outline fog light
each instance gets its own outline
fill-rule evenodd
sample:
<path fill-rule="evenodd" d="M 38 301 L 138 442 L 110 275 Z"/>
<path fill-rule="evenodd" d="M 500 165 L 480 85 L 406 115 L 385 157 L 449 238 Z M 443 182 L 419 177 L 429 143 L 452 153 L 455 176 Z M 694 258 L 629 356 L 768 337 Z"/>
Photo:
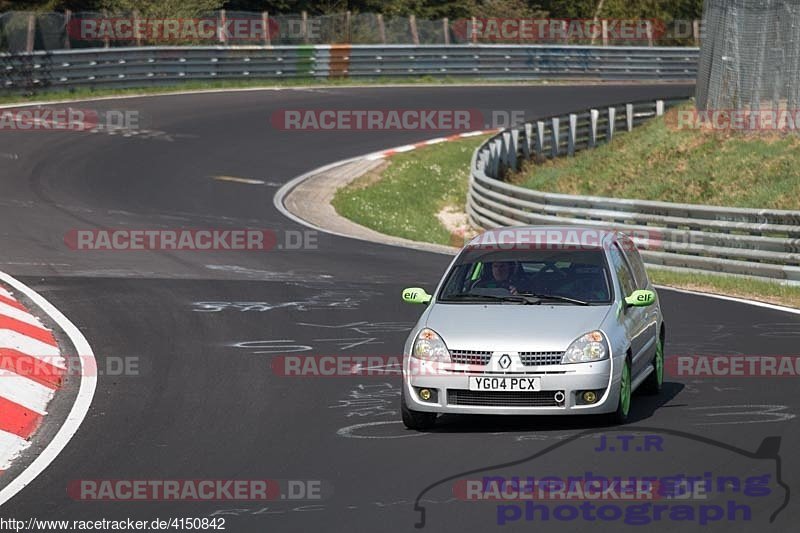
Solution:
<path fill-rule="evenodd" d="M 590 404 L 595 402 L 597 400 L 597 396 L 595 392 L 593 391 L 585 391 L 582 395 L 582 397 L 585 402 Z"/>
<path fill-rule="evenodd" d="M 430 390 L 428 389 L 422 389 L 419 391 L 419 395 L 422 400 L 426 401 L 430 400 L 431 396 L 432 395 Z"/>

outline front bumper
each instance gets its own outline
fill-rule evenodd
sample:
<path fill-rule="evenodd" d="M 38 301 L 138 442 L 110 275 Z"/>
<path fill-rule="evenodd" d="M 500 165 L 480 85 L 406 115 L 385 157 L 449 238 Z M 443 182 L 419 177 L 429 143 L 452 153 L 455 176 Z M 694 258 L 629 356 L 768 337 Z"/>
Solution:
<path fill-rule="evenodd" d="M 473 366 L 461 365 L 436 365 L 405 357 L 403 375 L 406 401 L 409 408 L 414 411 L 461 414 L 532 414 L 541 415 L 590 414 L 607 413 L 617 410 L 618 392 L 614 386 L 614 364 L 612 358 L 597 362 L 527 367 L 524 373 L 504 373 L 483 371 Z M 469 377 L 540 377 L 540 388 L 536 393 L 477 393 L 469 391 Z M 598 400 L 591 404 L 580 404 L 579 394 L 588 390 L 597 391 Z M 434 392 L 434 397 L 428 401 L 421 400 L 418 392 L 421 387 Z M 563 402 L 554 401 L 558 392 L 563 393 Z"/>

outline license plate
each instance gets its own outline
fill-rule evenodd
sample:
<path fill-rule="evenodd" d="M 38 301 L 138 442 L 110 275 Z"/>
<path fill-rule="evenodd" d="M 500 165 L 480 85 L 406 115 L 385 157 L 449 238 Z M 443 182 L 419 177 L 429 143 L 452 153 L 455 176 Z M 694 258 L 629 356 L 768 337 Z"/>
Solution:
<path fill-rule="evenodd" d="M 506 391 L 515 392 L 536 391 L 540 390 L 540 378 L 536 377 L 533 378 L 527 377 L 469 377 L 469 391 Z"/>

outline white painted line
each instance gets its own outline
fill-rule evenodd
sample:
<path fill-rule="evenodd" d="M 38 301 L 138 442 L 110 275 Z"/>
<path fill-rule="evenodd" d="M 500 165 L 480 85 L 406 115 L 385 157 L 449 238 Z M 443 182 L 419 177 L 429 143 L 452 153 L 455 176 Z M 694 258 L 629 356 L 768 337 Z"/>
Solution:
<path fill-rule="evenodd" d="M 264 185 L 265 183 L 264 181 L 255 179 L 243 178 L 232 176 L 213 176 L 213 179 L 219 181 L 224 181 L 240 183 L 247 184 L 260 185 Z"/>
<path fill-rule="evenodd" d="M 7 304 L 0 302 L 0 315 L 6 316 L 40 328 L 44 328 L 43 324 L 36 317 L 25 311 L 11 306 Z"/>
<path fill-rule="evenodd" d="M 31 445 L 31 442 L 24 439 L 14 434 L 0 430 L 0 471 L 6 470 L 11 466 L 11 462 L 23 451 Z"/>
<path fill-rule="evenodd" d="M 64 360 L 60 352 L 59 348 L 24 335 L 18 332 L 11 330 L 2 329 L 0 332 L 0 349 L 4 348 L 16 350 L 22 353 L 45 361 L 59 368 L 66 369 Z"/>
<path fill-rule="evenodd" d="M 9 371 L 5 370 L 0 370 L 0 397 L 15 403 L 42 415 L 47 415 L 46 409 L 47 405 L 54 395 L 55 390 L 32 380 Z"/>
<path fill-rule="evenodd" d="M 393 149 L 394 152 L 405 152 L 413 150 L 417 147 L 411 143 L 410 145 L 406 145 L 398 147 Z"/>
<path fill-rule="evenodd" d="M 10 299 L 14 299 L 12 294 L 5 289 L 1 287 L 0 288 L 0 295 Z"/>
<path fill-rule="evenodd" d="M 459 134 L 460 137 L 471 137 L 485 135 L 492 133 L 495 133 L 502 130 L 503 129 L 499 128 L 498 129 L 479 131 L 470 132 L 464 133 Z"/>
<path fill-rule="evenodd" d="M 69 338 L 76 350 L 81 366 L 79 389 L 74 403 L 66 419 L 53 438 L 42 451 L 25 470 L 0 491 L 0 505 L 5 503 L 24 488 L 48 467 L 69 442 L 78 430 L 89 410 L 96 389 L 97 381 L 96 375 L 85 375 L 84 366 L 89 359 L 96 369 L 96 362 L 91 347 L 79 329 L 73 324 L 56 308 L 40 295 L 19 281 L 5 273 L 0 272 L 0 280 L 22 293 L 58 324 Z"/>

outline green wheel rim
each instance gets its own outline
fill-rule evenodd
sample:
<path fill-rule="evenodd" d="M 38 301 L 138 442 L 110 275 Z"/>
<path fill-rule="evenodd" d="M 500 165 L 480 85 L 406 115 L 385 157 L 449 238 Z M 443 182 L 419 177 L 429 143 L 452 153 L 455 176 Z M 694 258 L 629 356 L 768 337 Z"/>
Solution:
<path fill-rule="evenodd" d="M 663 344 L 660 338 L 657 344 L 655 360 L 655 368 L 657 380 L 658 385 L 661 386 L 663 382 L 664 358 L 663 353 Z"/>
<path fill-rule="evenodd" d="M 630 405 L 631 395 L 630 372 L 629 364 L 626 362 L 623 367 L 620 389 L 620 402 L 623 415 L 627 416 L 629 411 Z"/>

